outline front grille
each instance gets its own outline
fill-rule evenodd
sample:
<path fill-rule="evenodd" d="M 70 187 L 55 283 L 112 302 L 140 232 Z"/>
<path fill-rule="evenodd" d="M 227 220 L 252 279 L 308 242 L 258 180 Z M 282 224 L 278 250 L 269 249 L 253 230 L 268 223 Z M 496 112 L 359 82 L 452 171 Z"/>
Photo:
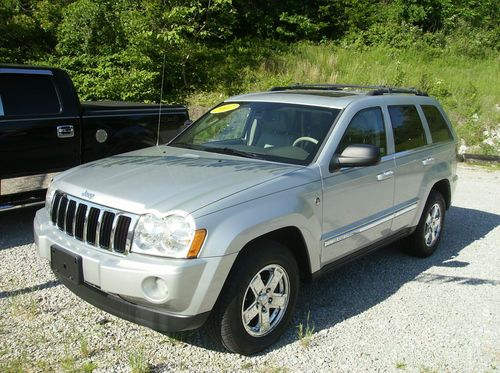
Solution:
<path fill-rule="evenodd" d="M 95 204 L 65 194 L 58 191 L 55 193 L 50 211 L 52 223 L 67 234 L 90 245 L 119 253 L 126 253 L 130 248 L 132 235 L 137 216 Z"/>

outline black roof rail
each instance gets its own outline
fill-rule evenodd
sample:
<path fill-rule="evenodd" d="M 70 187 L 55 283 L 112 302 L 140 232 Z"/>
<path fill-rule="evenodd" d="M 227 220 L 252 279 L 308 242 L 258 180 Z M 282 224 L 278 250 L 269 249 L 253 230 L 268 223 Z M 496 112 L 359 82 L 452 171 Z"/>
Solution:
<path fill-rule="evenodd" d="M 303 90 L 319 90 L 344 91 L 350 89 L 357 89 L 370 90 L 365 94 L 371 95 L 396 94 L 401 93 L 408 94 L 412 94 L 420 96 L 429 96 L 426 92 L 418 90 L 414 88 L 405 88 L 382 86 L 363 85 L 341 84 L 294 84 L 287 86 L 273 86 L 269 91 Z"/>

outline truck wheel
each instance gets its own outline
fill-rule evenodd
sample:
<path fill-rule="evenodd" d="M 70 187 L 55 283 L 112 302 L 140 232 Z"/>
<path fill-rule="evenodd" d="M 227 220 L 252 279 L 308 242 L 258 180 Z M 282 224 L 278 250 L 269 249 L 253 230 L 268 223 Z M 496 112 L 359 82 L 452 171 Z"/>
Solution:
<path fill-rule="evenodd" d="M 445 221 L 445 212 L 446 210 L 444 198 L 439 192 L 432 190 L 429 196 L 416 230 L 409 238 L 409 250 L 410 254 L 420 257 L 427 257 L 433 254 L 440 242 Z"/>
<path fill-rule="evenodd" d="M 291 319 L 296 302 L 299 288 L 299 271 L 293 255 L 281 244 L 271 241 L 262 241 L 249 247 L 238 258 L 229 276 L 219 299 L 207 323 L 208 332 L 214 337 L 228 350 L 245 355 L 253 354 L 264 349 L 276 341 L 283 333 Z"/>

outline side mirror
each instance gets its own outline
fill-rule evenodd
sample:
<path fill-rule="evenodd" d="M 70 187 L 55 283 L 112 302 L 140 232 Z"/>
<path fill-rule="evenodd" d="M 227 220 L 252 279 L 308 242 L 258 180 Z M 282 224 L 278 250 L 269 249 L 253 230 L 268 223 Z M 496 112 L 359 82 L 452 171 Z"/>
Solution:
<path fill-rule="evenodd" d="M 191 126 L 193 123 L 193 121 L 189 119 L 184 122 L 184 126 L 187 127 Z"/>
<path fill-rule="evenodd" d="M 339 155 L 334 155 L 330 163 L 329 168 L 330 172 L 345 167 L 362 167 L 375 165 L 379 163 L 381 158 L 380 153 L 380 148 L 376 146 L 367 144 L 353 144 L 346 147 L 344 151 Z"/>

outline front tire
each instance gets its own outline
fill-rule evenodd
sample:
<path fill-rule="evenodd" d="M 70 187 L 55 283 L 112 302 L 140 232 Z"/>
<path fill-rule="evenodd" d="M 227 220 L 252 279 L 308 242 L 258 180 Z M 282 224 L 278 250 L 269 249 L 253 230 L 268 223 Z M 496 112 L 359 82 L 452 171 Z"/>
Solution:
<path fill-rule="evenodd" d="M 439 192 L 432 190 L 429 196 L 416 230 L 409 238 L 409 250 L 410 254 L 420 257 L 427 257 L 433 254 L 437 248 L 441 239 L 445 220 L 446 205 L 443 196 Z"/>
<path fill-rule="evenodd" d="M 214 337 L 228 350 L 245 355 L 250 355 L 262 350 L 276 341 L 284 332 L 291 319 L 298 295 L 299 285 L 299 271 L 293 255 L 282 245 L 273 241 L 259 241 L 247 248 L 238 258 L 229 276 L 219 299 L 207 323 L 208 332 Z"/>

